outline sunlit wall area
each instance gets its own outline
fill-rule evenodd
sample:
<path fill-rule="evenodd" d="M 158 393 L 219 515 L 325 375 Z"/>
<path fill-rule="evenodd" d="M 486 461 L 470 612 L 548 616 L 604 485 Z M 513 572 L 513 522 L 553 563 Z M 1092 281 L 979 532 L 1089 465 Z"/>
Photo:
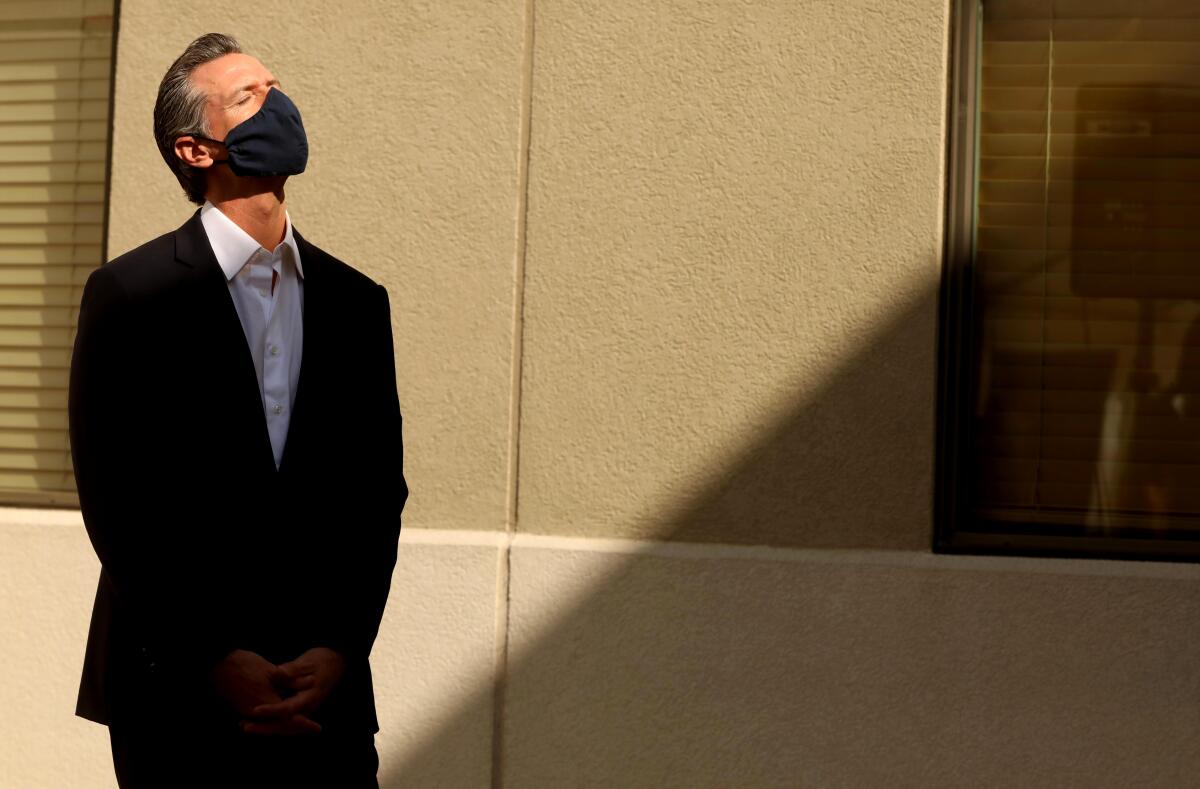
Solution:
<path fill-rule="evenodd" d="M 759 544 L 923 549 L 928 543 L 936 284 L 939 260 L 946 10 L 940 0 L 879 3 L 544 3 L 535 7 L 521 442 L 519 527 L 522 532 Z"/>
<path fill-rule="evenodd" d="M 813 2 L 477 0 L 298 2 L 252 10 L 227 0 L 185 6 L 125 0 L 118 6 L 107 257 L 179 226 L 192 211 L 152 142 L 151 111 L 159 78 L 190 39 L 210 30 L 234 34 L 272 70 L 302 111 L 311 146 L 309 170 L 287 184 L 288 211 L 304 236 L 389 288 L 410 497 L 388 611 L 373 653 L 383 787 L 721 787 L 909 785 L 1181 785 L 1199 769 L 1200 571 L 1194 565 L 934 555 L 933 544 L 938 305 L 945 228 L 952 4 L 947 0 Z M 1 692 L 0 785 L 113 787 L 104 729 L 71 717 L 97 568 L 77 511 L 0 510 L 1 644 L 20 681 Z"/>

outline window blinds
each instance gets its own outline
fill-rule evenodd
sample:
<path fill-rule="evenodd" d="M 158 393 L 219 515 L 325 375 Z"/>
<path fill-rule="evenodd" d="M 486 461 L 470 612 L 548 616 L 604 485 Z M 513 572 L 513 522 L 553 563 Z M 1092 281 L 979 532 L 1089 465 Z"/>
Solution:
<path fill-rule="evenodd" d="M 81 290 L 88 273 L 102 262 L 102 247 L 114 0 L 0 0 L 0 501 L 76 504 L 68 441 L 66 406 L 69 364 Z"/>
<path fill-rule="evenodd" d="M 1186 0 L 983 0 L 982 9 L 974 311 L 976 317 L 975 500 L 980 516 L 993 521 L 1159 532 L 1200 526 L 1200 210 L 1200 2 Z"/>

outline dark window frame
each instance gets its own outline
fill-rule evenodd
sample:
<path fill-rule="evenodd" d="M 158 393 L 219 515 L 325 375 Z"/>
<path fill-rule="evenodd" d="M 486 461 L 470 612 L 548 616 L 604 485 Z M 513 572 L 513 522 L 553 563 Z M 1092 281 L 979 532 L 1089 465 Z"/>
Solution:
<path fill-rule="evenodd" d="M 955 0 L 952 10 L 948 95 L 948 136 L 944 259 L 939 298 L 937 407 L 933 552 L 941 553 L 1200 562 L 1200 531 L 1181 531 L 1170 536 L 1146 538 L 1143 532 L 1112 533 L 1105 536 L 1086 534 L 1078 527 L 991 522 L 978 519 L 971 508 L 974 385 L 972 375 L 975 348 L 973 311 L 974 237 L 977 211 L 975 189 L 978 145 L 977 134 L 981 7 L 986 0 Z"/>

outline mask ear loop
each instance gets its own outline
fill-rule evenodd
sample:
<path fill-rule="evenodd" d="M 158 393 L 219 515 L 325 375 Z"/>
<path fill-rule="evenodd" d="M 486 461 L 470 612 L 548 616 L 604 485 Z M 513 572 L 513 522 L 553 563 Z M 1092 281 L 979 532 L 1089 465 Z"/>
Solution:
<path fill-rule="evenodd" d="M 202 135 L 193 133 L 185 136 L 192 136 L 194 139 L 210 143 L 215 143 L 223 146 L 226 144 L 222 141 L 216 140 Z M 218 160 L 213 158 L 211 162 L 215 165 L 222 164 L 229 164 L 229 158 Z"/>

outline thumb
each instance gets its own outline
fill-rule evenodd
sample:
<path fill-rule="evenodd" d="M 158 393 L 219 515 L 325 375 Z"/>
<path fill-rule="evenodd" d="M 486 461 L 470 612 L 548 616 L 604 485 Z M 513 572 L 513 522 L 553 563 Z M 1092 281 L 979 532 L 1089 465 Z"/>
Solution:
<path fill-rule="evenodd" d="M 301 673 L 300 668 L 294 660 L 277 665 L 276 669 L 283 678 L 287 679 L 291 679 L 300 675 Z"/>
<path fill-rule="evenodd" d="M 317 679 L 314 674 L 306 674 L 291 681 L 291 686 L 293 690 L 301 691 L 315 687 Z"/>
<path fill-rule="evenodd" d="M 283 664 L 278 666 L 272 666 L 269 672 L 269 678 L 271 682 L 277 686 L 284 686 L 289 685 L 292 681 L 294 668 L 288 664 Z"/>
<path fill-rule="evenodd" d="M 282 680 L 294 689 L 298 689 L 304 686 L 306 678 L 311 679 L 312 672 L 296 661 L 291 661 L 277 666 Z"/>

